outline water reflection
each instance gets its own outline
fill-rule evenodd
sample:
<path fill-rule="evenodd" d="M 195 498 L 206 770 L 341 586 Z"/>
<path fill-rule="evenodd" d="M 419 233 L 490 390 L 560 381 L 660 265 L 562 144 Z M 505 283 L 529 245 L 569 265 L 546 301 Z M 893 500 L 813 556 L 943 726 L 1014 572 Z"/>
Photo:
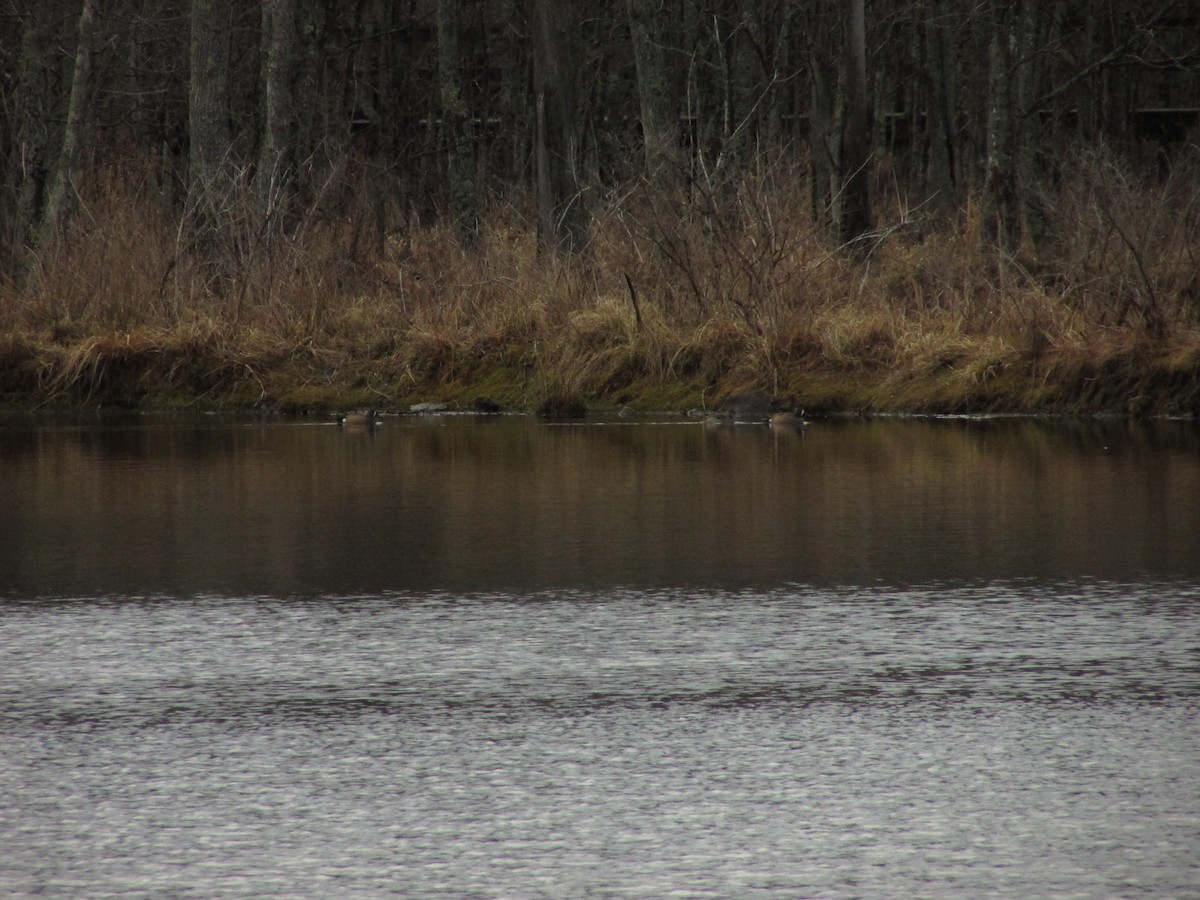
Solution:
<path fill-rule="evenodd" d="M 550 587 L 905 583 L 1006 578 L 1154 578 L 1200 573 L 1200 453 L 1195 426 L 1187 423 L 1042 422 L 1023 420 L 873 421 L 819 420 L 798 433 L 750 427 L 708 428 L 682 419 L 650 424 L 547 424 L 524 418 L 390 419 L 377 431 L 352 433 L 325 423 L 142 418 L 68 422 L 9 417 L 0 424 L 0 581 L 0 590 L 44 595 L 254 593 L 276 596 L 399 590 L 541 589 Z"/>

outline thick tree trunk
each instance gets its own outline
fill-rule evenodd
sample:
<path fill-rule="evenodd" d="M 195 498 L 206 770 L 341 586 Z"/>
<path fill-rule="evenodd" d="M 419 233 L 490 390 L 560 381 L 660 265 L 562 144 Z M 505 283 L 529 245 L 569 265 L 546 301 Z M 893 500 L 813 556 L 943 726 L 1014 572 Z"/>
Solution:
<path fill-rule="evenodd" d="M 840 236 L 843 243 L 852 243 L 872 229 L 872 216 L 870 192 L 870 151 L 869 104 L 866 73 L 865 22 L 864 0 L 845 0 L 845 63 L 847 98 L 847 106 L 841 156 L 842 200 L 840 223 Z"/>
<path fill-rule="evenodd" d="M 754 47 L 748 22 L 749 13 L 739 8 L 740 4 L 735 4 L 726 17 L 722 45 L 722 62 L 724 89 L 722 118 L 723 126 L 721 158 L 722 167 L 736 170 L 748 161 L 754 141 L 759 112 L 757 102 L 759 93 L 767 88 L 755 70 Z"/>
<path fill-rule="evenodd" d="M 204 208 L 228 202 L 232 183 L 229 174 L 232 168 L 229 104 L 230 34 L 231 29 L 230 0 L 192 0 L 190 18 L 189 140 L 189 192 L 193 201 Z"/>
<path fill-rule="evenodd" d="M 953 74 L 956 69 L 950 34 L 947 25 L 949 17 L 946 0 L 932 0 L 927 6 L 925 29 L 925 61 L 928 87 L 925 106 L 925 188 L 932 195 L 934 207 L 944 212 L 956 204 L 954 161 L 955 143 L 954 139 L 955 97 Z"/>
<path fill-rule="evenodd" d="M 438 78 L 449 200 L 449 212 L 460 241 L 465 246 L 472 246 L 478 238 L 480 224 L 476 199 L 475 166 L 470 120 L 461 88 L 459 45 L 459 0 L 437 0 Z"/>
<path fill-rule="evenodd" d="M 840 148 L 835 125 L 837 69 L 832 60 L 819 48 L 810 48 L 809 71 L 811 86 L 809 125 L 809 138 L 811 197 L 811 210 L 814 221 L 831 230 L 836 217 L 835 204 L 837 162 Z"/>
<path fill-rule="evenodd" d="M 49 61 L 56 38 L 52 25 L 59 17 L 59 11 L 48 3 L 33 3 L 24 17 L 16 70 L 16 83 L 14 93 L 13 147 L 8 148 L 4 188 L 14 199 L 10 222 L 5 223 L 6 246 L 12 252 L 8 269 L 20 277 L 29 262 L 23 259 L 25 252 L 34 246 L 37 236 L 37 226 L 41 222 L 50 175 L 53 140 L 51 125 L 56 120 L 55 99 Z"/>
<path fill-rule="evenodd" d="M 1015 107 L 1015 59 L 1019 32 L 1016 5 L 1002 1 L 994 5 L 988 47 L 988 92 L 987 157 L 983 211 L 985 240 L 1005 250 L 1015 249 L 1019 245 L 1020 232 L 1018 143 L 1016 132 L 1019 114 Z"/>
<path fill-rule="evenodd" d="M 983 207 L 986 239 L 1007 250 L 1017 250 L 1024 240 L 1033 242 L 1045 227 L 1044 216 L 1036 199 L 1032 167 L 1033 149 L 1031 143 L 1039 130 L 1037 102 L 1037 53 L 1038 8 L 1036 0 L 1010 0 L 995 3 L 988 54 L 989 94 L 987 178 Z"/>
<path fill-rule="evenodd" d="M 295 144 L 295 126 L 293 89 L 298 67 L 298 44 L 296 30 L 296 0 L 262 0 L 262 35 L 264 50 L 262 63 L 264 108 L 262 137 L 255 181 L 258 192 L 259 212 L 262 218 L 265 237 L 269 240 L 275 225 L 285 211 L 293 180 Z"/>
<path fill-rule="evenodd" d="M 67 117 L 64 127 L 60 153 L 43 212 L 38 243 L 39 250 L 44 250 L 52 245 L 60 235 L 62 227 L 69 214 L 73 199 L 75 171 L 77 167 L 86 124 L 84 115 L 91 84 L 91 60 L 94 40 L 96 12 L 96 0 L 84 0 L 78 23 L 78 36 Z"/>
<path fill-rule="evenodd" d="M 674 111 L 659 21 L 661 14 L 661 0 L 628 0 L 627 7 L 637 75 L 646 172 L 650 183 L 662 189 L 679 174 L 677 115 Z"/>
<path fill-rule="evenodd" d="M 816 223 L 833 234 L 838 220 L 838 177 L 842 143 L 838 112 L 839 76 L 842 66 L 837 53 L 839 16 L 837 6 L 843 0 L 822 0 L 810 16 L 805 17 L 800 30 L 804 37 L 804 54 L 806 61 L 808 89 L 807 105 L 811 215 Z"/>
<path fill-rule="evenodd" d="M 574 114 L 576 74 L 574 5 L 553 0 L 534 0 L 532 49 L 533 55 L 536 130 L 535 149 L 539 235 L 542 246 L 572 252 L 582 249 L 586 239 L 587 217 L 578 174 L 579 138 Z"/>
<path fill-rule="evenodd" d="M 1045 211 L 1038 195 L 1034 160 L 1042 130 L 1041 111 L 1037 108 L 1038 81 L 1042 55 L 1037 52 L 1039 29 L 1042 21 L 1039 15 L 1040 0 L 1020 0 L 1015 66 L 1015 125 L 1013 133 L 1019 222 L 1021 238 L 1033 245 L 1045 231 Z"/>

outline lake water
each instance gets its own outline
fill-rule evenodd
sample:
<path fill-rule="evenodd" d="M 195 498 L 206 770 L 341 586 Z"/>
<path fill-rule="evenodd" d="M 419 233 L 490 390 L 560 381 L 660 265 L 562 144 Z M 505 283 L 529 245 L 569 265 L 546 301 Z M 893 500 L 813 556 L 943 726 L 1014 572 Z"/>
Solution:
<path fill-rule="evenodd" d="M 6 896 L 601 897 L 1200 896 L 1200 436 L 1194 423 L 1055 423 L 1024 420 L 816 421 L 799 434 L 749 426 L 712 428 L 684 419 L 551 424 L 518 417 L 389 419 L 375 432 L 351 431 L 318 422 L 157 417 L 40 418 L 0 417 L 0 894 Z"/>

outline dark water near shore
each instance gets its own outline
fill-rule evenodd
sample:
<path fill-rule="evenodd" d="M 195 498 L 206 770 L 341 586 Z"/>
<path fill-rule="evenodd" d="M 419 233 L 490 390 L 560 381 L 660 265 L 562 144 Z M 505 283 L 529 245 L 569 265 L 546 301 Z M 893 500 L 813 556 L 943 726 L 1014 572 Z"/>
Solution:
<path fill-rule="evenodd" d="M 668 422 L 552 425 L 521 419 L 390 420 L 373 434 L 312 423 L 143 418 L 47 420 L 0 418 L 0 894 L 7 896 L 714 896 L 1197 896 L 1200 888 L 1200 446 L 1194 424 L 1039 423 L 1026 421 L 816 422 L 801 434 Z"/>

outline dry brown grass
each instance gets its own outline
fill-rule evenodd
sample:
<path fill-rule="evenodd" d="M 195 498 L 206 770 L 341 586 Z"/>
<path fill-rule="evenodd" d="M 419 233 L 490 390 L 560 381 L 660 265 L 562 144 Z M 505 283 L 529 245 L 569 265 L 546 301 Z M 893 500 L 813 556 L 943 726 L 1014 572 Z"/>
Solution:
<path fill-rule="evenodd" d="M 691 404 L 751 386 L 840 406 L 907 408 L 1118 409 L 1134 412 L 1196 410 L 1200 377 L 1200 192 L 1194 160 L 1162 179 L 1135 176 L 1094 155 L 1081 158 L 1052 200 L 1055 231 L 1039 244 L 1041 255 L 1004 256 L 981 247 L 974 204 L 952 223 L 900 223 L 882 232 L 866 259 L 849 258 L 828 243 L 804 209 L 803 174 L 783 165 L 685 198 L 667 198 L 640 187 L 596 209 L 587 254 L 576 260 L 540 257 L 534 232 L 513 209 L 493 209 L 480 246 L 465 252 L 449 228 L 405 224 L 368 249 L 351 189 L 346 210 L 309 209 L 306 226 L 276 236 L 272 251 L 251 252 L 248 232 L 223 256 L 197 251 L 153 182 L 100 171 L 84 188 L 82 210 L 60 250 L 0 287 L 0 386 L 15 401 L 322 405 L 359 397 L 376 405 L 438 395 L 464 402 L 481 390 L 526 407 L 573 401 Z M 248 229 L 241 213 L 229 220 Z"/>

